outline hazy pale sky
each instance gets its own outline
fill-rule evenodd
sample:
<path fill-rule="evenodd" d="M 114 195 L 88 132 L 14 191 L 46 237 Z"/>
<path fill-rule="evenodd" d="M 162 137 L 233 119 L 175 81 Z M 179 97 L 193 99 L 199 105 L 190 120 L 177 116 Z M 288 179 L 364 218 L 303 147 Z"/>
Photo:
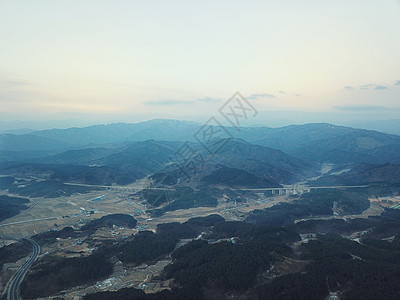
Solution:
<path fill-rule="evenodd" d="M 400 114 L 400 0 L 286 1 L 152 1 L 115 0 L 71 1 L 26 0 L 26 1 L 0 1 L 0 117 L 4 120 L 50 118 L 57 116 L 110 115 L 177 116 L 206 115 L 217 109 L 236 91 L 240 91 L 259 111 L 288 110 L 311 112 L 321 111 L 342 114 L 379 112 L 392 118 Z"/>

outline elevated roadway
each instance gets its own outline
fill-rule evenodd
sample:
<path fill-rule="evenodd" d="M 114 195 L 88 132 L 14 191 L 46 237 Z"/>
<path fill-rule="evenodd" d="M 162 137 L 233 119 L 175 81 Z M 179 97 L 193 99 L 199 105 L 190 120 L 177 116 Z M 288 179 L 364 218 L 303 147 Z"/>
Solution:
<path fill-rule="evenodd" d="M 31 244 L 33 248 L 33 252 L 29 259 L 19 268 L 17 272 L 11 280 L 8 290 L 8 293 L 7 300 L 20 300 L 19 291 L 20 286 L 27 272 L 39 255 L 41 250 L 39 244 L 37 244 L 34 240 L 27 238 L 21 238 L 27 241 Z"/>

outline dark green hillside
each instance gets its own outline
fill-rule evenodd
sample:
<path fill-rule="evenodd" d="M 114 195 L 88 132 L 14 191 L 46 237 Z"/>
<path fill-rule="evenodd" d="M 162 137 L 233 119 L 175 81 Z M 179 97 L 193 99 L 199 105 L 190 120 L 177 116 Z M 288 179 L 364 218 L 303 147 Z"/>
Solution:
<path fill-rule="evenodd" d="M 342 214 L 356 214 L 360 213 L 369 207 L 368 192 L 364 191 L 359 191 L 351 192 L 343 190 L 328 190 L 314 190 L 309 193 L 304 194 L 297 200 L 292 203 L 284 203 L 262 210 L 254 210 L 246 219 L 246 221 L 254 224 L 275 225 L 288 225 L 293 223 L 296 219 L 300 219 L 308 217 L 323 216 L 329 216 L 333 215 L 333 206 L 335 201 L 337 205 L 336 211 Z"/>
<path fill-rule="evenodd" d="M 257 145 L 253 145 L 240 140 L 230 140 L 217 154 L 211 161 L 218 164 L 222 164 L 232 168 L 241 169 L 267 179 L 273 182 L 284 183 L 288 183 L 288 184 L 316 175 L 317 166 L 312 164 L 307 163 L 299 159 L 292 157 L 281 151 L 274 149 Z"/>
<path fill-rule="evenodd" d="M 27 256 L 28 256 L 31 251 L 32 247 L 29 242 L 28 243 L 25 239 L 20 241 L 16 242 L 7 246 L 0 247 L 0 271 L 2 271 L 4 263 L 14 263 L 23 258 Z"/>
<path fill-rule="evenodd" d="M 32 238 L 42 246 L 46 244 L 51 244 L 55 242 L 57 238 L 65 239 L 70 237 L 75 238 L 85 237 L 92 235 L 98 229 L 103 227 L 112 228 L 114 225 L 120 227 L 134 228 L 136 226 L 137 222 L 132 216 L 123 214 L 110 214 L 97 219 L 92 220 L 78 230 L 75 230 L 71 227 L 65 227 L 60 230 L 51 230 L 34 235 Z"/>
<path fill-rule="evenodd" d="M 209 175 L 204 177 L 201 179 L 202 185 L 208 186 L 211 185 L 221 186 L 225 186 L 233 188 L 243 188 L 276 187 L 282 187 L 278 183 L 270 181 L 266 179 L 250 173 L 246 171 L 238 169 L 231 168 L 226 166 L 219 166 L 218 169 L 213 172 Z"/>
<path fill-rule="evenodd" d="M 93 254 L 87 257 L 71 258 L 62 258 L 50 256 L 46 256 L 36 263 L 21 285 L 21 296 L 25 299 L 34 299 L 49 296 L 68 288 L 75 286 L 92 283 L 106 277 L 112 273 L 113 265 L 102 254 Z"/>
<path fill-rule="evenodd" d="M 16 197 L 12 197 L 5 195 L 0 195 L 0 221 L 2 221 L 6 219 L 19 214 L 21 210 L 24 210 L 28 208 L 27 204 L 29 203 L 29 200 L 25 198 Z"/>
<path fill-rule="evenodd" d="M 325 207 L 332 208 L 336 201 L 336 209 L 338 213 L 343 214 L 359 214 L 368 208 L 370 205 L 368 198 L 368 191 L 362 190 L 363 189 L 355 190 L 341 190 L 330 189 L 326 190 L 314 190 L 301 196 L 300 200 L 296 201 L 296 203 L 307 205 L 315 207 Z"/>
<path fill-rule="evenodd" d="M 15 180 L 15 178 L 10 176 L 5 176 L 7 177 L 0 177 L 0 189 L 2 190 L 9 189 L 7 188 L 11 187 Z"/>
<path fill-rule="evenodd" d="M 111 228 L 115 225 L 115 226 L 122 227 L 134 228 L 136 226 L 137 222 L 134 217 L 130 216 L 131 215 L 119 214 L 110 214 L 97 219 L 91 221 L 87 224 L 81 228 L 81 231 L 88 231 L 93 232 L 97 229 L 102 227 L 106 227 Z"/>
<path fill-rule="evenodd" d="M 75 231 L 72 227 L 64 227 L 63 229 L 59 230 L 51 230 L 34 235 L 32 238 L 34 240 L 40 245 L 42 246 L 47 244 L 51 244 L 55 242 L 57 238 L 65 239 L 70 238 L 68 237 L 75 238 L 83 235 L 81 234 L 83 233 Z"/>
<path fill-rule="evenodd" d="M 188 300 L 186 299 L 195 300 L 199 300 L 204 299 L 202 295 L 195 291 L 188 289 L 173 289 L 172 292 L 168 290 L 164 290 L 160 292 L 152 294 L 146 294 L 143 290 L 139 289 L 131 288 L 125 288 L 118 291 L 113 291 L 101 292 L 93 294 L 89 294 L 85 295 L 83 299 L 86 300 L 135 300 Z"/>
<path fill-rule="evenodd" d="M 303 258 L 313 261 L 306 268 L 306 274 L 291 274 L 280 277 L 258 288 L 252 299 L 325 299 L 330 291 L 339 292 L 342 299 L 398 299 L 400 295 L 400 286 L 399 282 L 400 274 L 398 255 L 400 254 L 400 246 L 388 250 L 379 246 L 366 246 L 342 238 L 336 235 L 323 235 L 318 237 L 318 240 L 314 240 L 302 245 Z"/>
<path fill-rule="evenodd" d="M 190 288 L 194 290 L 206 285 L 216 285 L 219 287 L 229 289 L 245 289 L 250 287 L 255 283 L 255 279 L 258 272 L 269 268 L 272 258 L 268 251 L 268 242 L 258 241 L 254 241 L 242 243 L 236 245 L 227 242 L 223 242 L 211 245 L 204 241 L 195 241 L 178 249 L 172 255 L 174 262 L 165 268 L 166 278 L 174 277 L 181 285 Z"/>
<path fill-rule="evenodd" d="M 146 200 L 151 204 L 156 207 L 158 207 L 162 204 L 167 202 L 167 204 L 161 208 L 157 209 L 149 210 L 152 216 L 157 217 L 168 211 L 172 211 L 182 209 L 187 209 L 195 207 L 213 207 L 217 206 L 218 202 L 213 193 L 213 189 L 209 188 L 201 188 L 196 191 L 191 188 L 187 187 L 181 187 L 183 188 L 178 188 L 174 191 L 170 192 L 162 191 L 146 191 L 144 194 Z"/>
<path fill-rule="evenodd" d="M 124 263 L 134 263 L 135 265 L 139 265 L 144 262 L 150 263 L 159 258 L 173 251 L 176 245 L 179 240 L 179 236 L 177 235 L 167 233 L 161 234 L 153 234 L 153 232 L 147 232 L 143 231 L 134 237 L 133 241 L 130 241 L 124 244 L 120 249 L 120 253 L 117 257 Z"/>

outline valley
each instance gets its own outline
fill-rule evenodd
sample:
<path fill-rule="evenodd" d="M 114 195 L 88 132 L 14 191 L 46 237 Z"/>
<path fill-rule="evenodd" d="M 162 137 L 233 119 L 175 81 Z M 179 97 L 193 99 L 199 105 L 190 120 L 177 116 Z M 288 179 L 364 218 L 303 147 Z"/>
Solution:
<path fill-rule="evenodd" d="M 42 246 L 40 259 L 47 255 L 71 258 L 91 255 L 96 247 L 85 241 L 88 237 L 93 241 L 119 243 L 143 230 L 157 232 L 157 226 L 161 224 L 176 223 L 184 223 L 193 218 L 204 217 L 211 215 L 220 215 L 227 221 L 245 221 L 252 211 L 266 209 L 284 203 L 291 203 L 304 193 L 311 190 L 304 186 L 295 185 L 284 189 L 280 188 L 276 190 L 270 188 L 262 189 L 234 189 L 235 192 L 241 191 L 249 194 L 249 197 L 241 197 L 240 202 L 234 201 L 225 194 L 218 201 L 218 205 L 214 207 L 201 207 L 169 211 L 158 217 L 153 217 L 146 212 L 150 206 L 140 193 L 143 182 L 139 185 L 106 187 L 98 186 L 99 190 L 80 195 L 73 195 L 68 197 L 50 198 L 34 198 L 30 199 L 33 204 L 25 212 L 0 223 L 0 235 L 2 244 L 7 244 L 12 236 L 31 236 L 42 232 L 51 231 L 56 232 L 66 227 L 81 228 L 91 221 L 108 215 L 123 214 L 129 214 L 137 220 L 137 226 L 133 228 L 116 227 L 110 228 L 99 228 L 91 235 L 72 238 L 57 238 L 56 241 Z M 84 294 L 127 288 L 137 288 L 149 293 L 156 293 L 170 288 L 168 283 L 157 279 L 167 264 L 171 263 L 171 259 L 157 261 L 155 264 L 144 264 L 134 267 L 123 266 L 122 262 L 117 262 L 110 277 L 93 285 L 75 287 L 62 292 L 63 298 L 67 300 L 78 299 Z M 336 215 L 296 219 L 294 223 L 316 220 L 324 220 L 358 218 L 367 218 L 371 216 L 379 216 L 385 209 L 375 201 L 371 201 L 371 207 L 357 215 Z M 184 242 L 181 246 L 191 241 L 190 239 Z M 279 271 L 278 273 L 284 274 L 288 271 Z M 17 262 L 13 267 L 18 266 L 21 262 Z M 293 265 L 289 270 L 296 269 Z M 272 193 L 266 197 L 267 192 Z"/>
<path fill-rule="evenodd" d="M 300 293 L 307 294 L 303 280 L 315 283 L 326 297 L 332 292 L 321 286 L 314 268 L 319 268 L 315 242 L 319 243 L 323 254 L 335 239 L 349 249 L 350 257 L 367 261 L 374 268 L 386 263 L 370 260 L 370 255 L 382 251 L 380 241 L 390 241 L 393 251 L 397 251 L 398 212 L 400 187 L 399 167 L 395 162 L 397 145 L 392 152 L 389 146 L 400 141 L 397 137 L 322 124 L 275 129 L 263 128 L 246 128 L 237 139 L 223 140 L 224 146 L 218 153 L 210 154 L 193 141 L 112 141 L 112 133 L 108 138 L 110 143 L 87 146 L 56 143 L 58 134 L 66 135 L 66 131 L 55 131 L 51 133 L 52 148 L 42 152 L 44 156 L 15 160 L 15 153 L 0 164 L 0 203 L 5 209 L 0 225 L 1 259 L 0 284 L 4 298 L 7 294 L 12 278 L 23 265 L 32 248 L 20 237 L 29 237 L 40 245 L 40 253 L 22 282 L 20 292 L 24 299 L 99 299 L 106 298 L 171 299 L 180 298 L 257 299 L 267 292 L 278 297 L 279 286 L 295 276 L 294 284 Z M 309 149 L 318 142 L 325 143 L 328 135 L 340 140 L 334 150 L 326 146 L 326 153 L 312 154 Z M 189 150 L 202 157 L 201 164 L 182 171 L 182 166 L 193 162 L 189 157 L 177 155 Z M 345 283 L 332 283 L 337 297 L 347 292 Z M 182 122 L 175 134 L 186 137 L 191 127 Z M 374 160 L 387 159 L 384 164 L 359 163 L 367 157 Z M 328 158 L 345 150 L 346 161 Z M 40 151 L 36 140 L 30 136 L 32 151 Z M 356 249 L 345 241 L 360 244 L 364 249 Z M 343 263 L 347 256 L 338 256 L 334 263 Z M 328 254 L 322 263 L 332 267 Z M 298 144 L 293 144 L 286 139 L 290 135 Z M 37 135 L 44 139 L 50 132 L 46 132 Z M 311 134 L 308 130 L 321 132 Z M 12 138 L 17 141 L 21 136 Z"/>

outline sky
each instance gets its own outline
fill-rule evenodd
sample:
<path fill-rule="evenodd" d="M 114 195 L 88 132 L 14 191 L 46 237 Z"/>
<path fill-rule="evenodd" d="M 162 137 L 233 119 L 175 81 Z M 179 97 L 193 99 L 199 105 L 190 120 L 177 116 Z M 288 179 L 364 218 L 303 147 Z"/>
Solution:
<path fill-rule="evenodd" d="M 92 0 L 82 1 L 27 0 L 25 1 L 0 1 L 0 122 L 31 120 L 76 120 L 98 123 L 114 121 L 138 121 L 164 117 L 191 120 L 200 120 L 212 115 L 238 90 L 260 113 L 257 123 L 268 124 L 268 118 L 286 119 L 289 114 L 292 121 L 296 119 L 295 112 L 305 121 L 367 119 L 400 119 L 400 0 L 278 1 L 176 1 Z"/>

